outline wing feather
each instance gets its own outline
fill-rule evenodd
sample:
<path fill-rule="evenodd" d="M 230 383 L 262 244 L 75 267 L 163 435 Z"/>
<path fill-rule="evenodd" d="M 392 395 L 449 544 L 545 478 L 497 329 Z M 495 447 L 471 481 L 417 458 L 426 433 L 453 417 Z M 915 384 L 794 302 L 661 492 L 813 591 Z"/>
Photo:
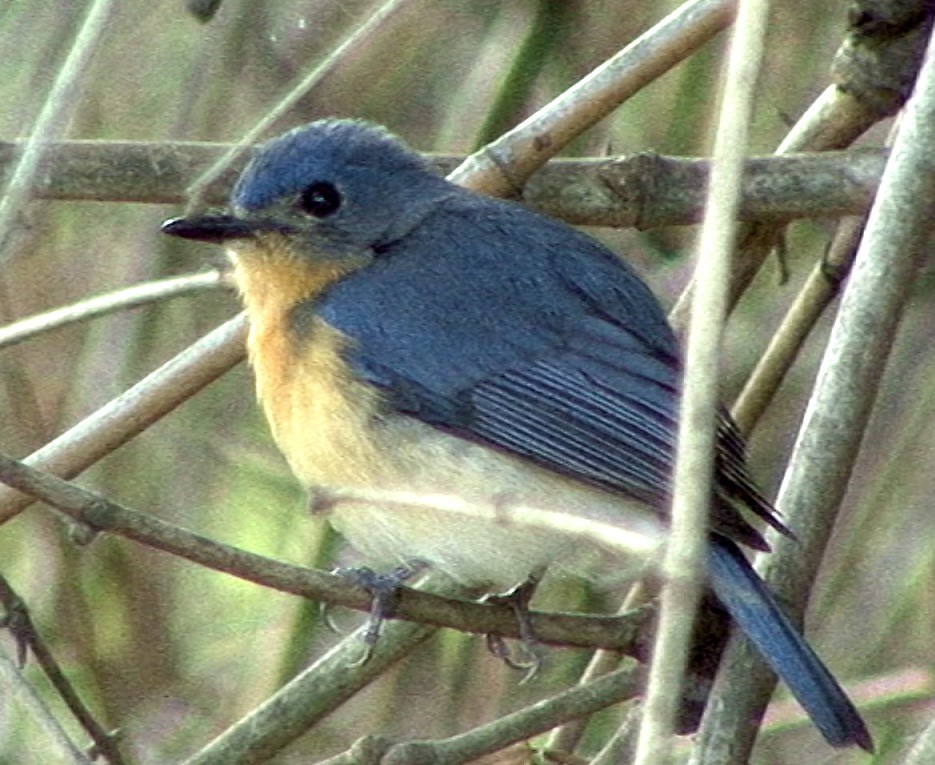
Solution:
<path fill-rule="evenodd" d="M 425 225 L 415 227 L 397 244 L 384 244 L 375 262 L 340 281 L 318 300 L 299 306 L 293 318 L 298 324 L 314 314 L 349 337 L 348 361 L 357 373 L 382 390 L 388 407 L 460 436 L 513 452 L 553 470 L 624 493 L 665 512 L 671 489 L 680 370 L 677 343 L 655 298 L 636 274 L 595 241 L 539 216 L 531 226 L 529 211 L 472 197 L 456 197 L 439 204 Z M 745 474 L 743 441 L 726 418 L 720 439 L 719 482 L 711 529 L 762 550 L 766 544 L 737 508 L 747 506 L 775 526 L 783 528 Z M 451 244 L 473 227 L 483 245 L 463 258 L 451 253 Z"/>

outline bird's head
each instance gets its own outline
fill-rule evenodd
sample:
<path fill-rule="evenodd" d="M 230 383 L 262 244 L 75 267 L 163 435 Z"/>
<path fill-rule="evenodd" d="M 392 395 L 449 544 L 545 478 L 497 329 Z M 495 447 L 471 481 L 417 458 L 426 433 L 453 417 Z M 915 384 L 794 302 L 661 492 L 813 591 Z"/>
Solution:
<path fill-rule="evenodd" d="M 359 120 L 329 119 L 304 125 L 272 140 L 261 147 L 241 175 L 231 195 L 227 210 L 218 214 L 198 214 L 170 220 L 161 227 L 164 233 L 189 239 L 227 245 L 236 257 L 249 257 L 252 252 L 285 252 L 294 257 L 328 261 L 368 258 L 381 246 L 405 234 L 440 197 L 452 192 L 449 185 L 431 171 L 425 160 L 384 129 Z"/>

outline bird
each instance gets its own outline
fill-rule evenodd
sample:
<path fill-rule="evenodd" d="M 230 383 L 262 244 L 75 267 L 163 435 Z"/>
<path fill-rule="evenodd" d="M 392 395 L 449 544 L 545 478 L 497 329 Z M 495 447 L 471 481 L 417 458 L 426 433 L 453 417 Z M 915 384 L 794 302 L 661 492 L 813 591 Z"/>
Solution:
<path fill-rule="evenodd" d="M 469 587 L 497 592 L 546 572 L 594 579 L 656 556 L 666 540 L 682 365 L 678 342 L 655 295 L 630 265 L 587 234 L 514 202 L 485 197 L 435 174 L 427 160 L 386 129 L 360 119 L 327 118 L 298 127 L 262 145 L 238 178 L 225 210 L 192 213 L 162 224 L 166 234 L 225 246 L 250 324 L 247 345 L 258 397 L 275 441 L 316 507 L 363 557 L 385 567 L 418 561 Z M 744 441 L 724 409 L 719 416 L 711 515 L 705 564 L 706 588 L 788 687 L 830 746 L 873 748 L 869 730 L 843 689 L 783 611 L 740 548 L 770 549 L 750 517 L 790 533 L 748 474 Z M 506 524 L 495 513 L 453 514 L 440 507 L 380 500 L 384 496 L 450 496 L 474 507 L 528 506 L 555 509 L 572 516 L 612 518 L 634 541 L 631 557 L 553 529 Z"/>

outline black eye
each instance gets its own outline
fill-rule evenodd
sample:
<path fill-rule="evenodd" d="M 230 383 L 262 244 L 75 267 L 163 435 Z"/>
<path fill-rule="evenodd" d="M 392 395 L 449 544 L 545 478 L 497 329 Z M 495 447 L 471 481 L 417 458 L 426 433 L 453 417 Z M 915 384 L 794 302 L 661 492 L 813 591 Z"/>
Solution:
<path fill-rule="evenodd" d="M 336 212 L 340 207 L 342 200 L 341 195 L 333 184 L 326 182 L 314 182 L 303 190 L 300 197 L 300 206 L 307 213 L 318 218 L 324 218 Z"/>

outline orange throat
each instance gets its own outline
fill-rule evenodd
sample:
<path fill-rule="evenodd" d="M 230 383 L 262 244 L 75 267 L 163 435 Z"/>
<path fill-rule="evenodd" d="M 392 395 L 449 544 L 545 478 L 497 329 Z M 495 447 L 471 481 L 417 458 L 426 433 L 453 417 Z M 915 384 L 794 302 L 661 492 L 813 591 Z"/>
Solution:
<path fill-rule="evenodd" d="M 297 304 L 313 298 L 329 286 L 361 265 L 360 261 L 318 261 L 256 249 L 252 252 L 232 253 L 234 273 L 250 322 L 248 350 L 256 379 L 257 396 L 264 410 L 274 438 L 300 480 L 307 485 L 314 485 L 332 477 L 344 480 L 351 477 L 334 468 L 334 454 L 357 455 L 348 463 L 375 460 L 368 443 L 349 433 L 363 433 L 363 424 L 376 402 L 376 396 L 355 380 L 340 357 L 346 338 L 320 320 L 310 321 L 299 337 L 290 322 L 290 313 Z M 358 429 L 346 429 L 348 423 L 358 420 Z"/>
<path fill-rule="evenodd" d="M 277 247 L 278 241 L 269 245 L 259 244 L 247 249 L 229 251 L 229 256 L 234 266 L 234 277 L 252 324 L 262 324 L 269 320 L 276 322 L 281 321 L 295 305 L 322 292 L 329 286 L 362 265 L 352 260 L 318 260 L 296 254 L 285 246 Z"/>

